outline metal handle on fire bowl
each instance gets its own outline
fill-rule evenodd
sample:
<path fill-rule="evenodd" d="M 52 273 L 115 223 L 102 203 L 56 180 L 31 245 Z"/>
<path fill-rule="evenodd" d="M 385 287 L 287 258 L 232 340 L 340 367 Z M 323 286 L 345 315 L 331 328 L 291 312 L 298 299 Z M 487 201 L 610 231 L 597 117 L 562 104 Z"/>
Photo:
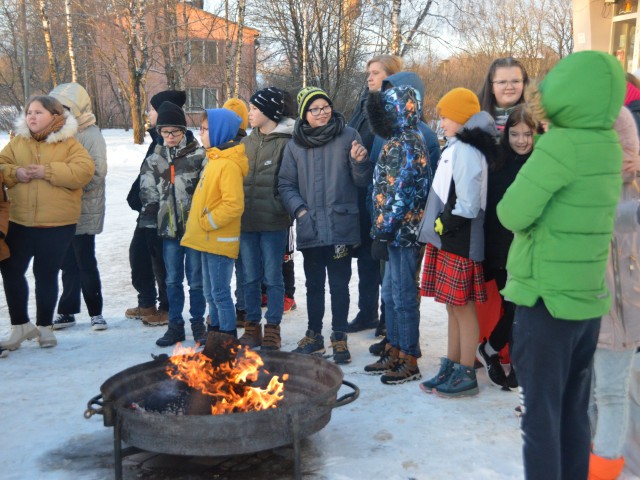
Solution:
<path fill-rule="evenodd" d="M 342 384 L 353 389 L 353 391 L 342 396 L 338 398 L 332 408 L 338 408 L 353 402 L 359 397 L 360 391 L 359 387 L 349 381 L 343 380 Z"/>
<path fill-rule="evenodd" d="M 100 394 L 92 398 L 91 398 L 87 404 L 87 408 L 84 413 L 84 417 L 87 419 L 91 418 L 95 414 L 103 414 L 104 410 L 102 399 L 103 401 L 103 396 L 104 395 Z M 96 405 L 100 408 L 93 408 L 94 405 Z"/>

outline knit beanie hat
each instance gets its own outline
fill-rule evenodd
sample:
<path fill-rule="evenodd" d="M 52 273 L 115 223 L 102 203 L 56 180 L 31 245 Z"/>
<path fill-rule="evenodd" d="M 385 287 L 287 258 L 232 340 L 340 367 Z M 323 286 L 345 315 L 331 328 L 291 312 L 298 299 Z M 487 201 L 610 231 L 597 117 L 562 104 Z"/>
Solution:
<path fill-rule="evenodd" d="M 158 115 L 156 125 L 156 129 L 159 131 L 161 127 L 171 126 L 180 128 L 186 130 L 187 125 L 185 113 L 182 108 L 169 101 L 164 101 L 159 107 L 157 111 Z"/>
<path fill-rule="evenodd" d="M 439 115 L 454 121 L 459 124 L 464 125 L 470 118 L 481 110 L 478 98 L 474 92 L 465 88 L 454 88 L 442 97 L 438 103 L 436 109 Z"/>
<path fill-rule="evenodd" d="M 299 106 L 299 113 L 300 119 L 304 121 L 307 111 L 309 107 L 316 99 L 323 98 L 332 106 L 331 100 L 326 92 L 318 87 L 313 87 L 311 86 L 303 88 L 298 94 L 297 97 L 297 102 Z"/>
<path fill-rule="evenodd" d="M 238 98 L 232 98 L 223 103 L 223 108 L 230 110 L 238 115 L 241 119 L 240 129 L 246 130 L 248 126 L 248 110 L 245 102 Z"/>
<path fill-rule="evenodd" d="M 251 96 L 250 103 L 260 110 L 264 115 L 275 122 L 278 122 L 284 116 L 284 92 L 276 87 L 268 87 L 257 91 Z"/>
<path fill-rule="evenodd" d="M 623 104 L 623 105 L 628 106 L 631 102 L 635 101 L 640 100 L 640 89 L 636 88 L 632 83 L 628 82 L 627 83 L 627 88 L 625 98 Z"/>
<path fill-rule="evenodd" d="M 177 90 L 166 90 L 156 94 L 150 99 L 150 103 L 157 112 L 163 102 L 167 101 L 173 103 L 179 107 L 183 107 L 186 102 L 186 92 Z"/>

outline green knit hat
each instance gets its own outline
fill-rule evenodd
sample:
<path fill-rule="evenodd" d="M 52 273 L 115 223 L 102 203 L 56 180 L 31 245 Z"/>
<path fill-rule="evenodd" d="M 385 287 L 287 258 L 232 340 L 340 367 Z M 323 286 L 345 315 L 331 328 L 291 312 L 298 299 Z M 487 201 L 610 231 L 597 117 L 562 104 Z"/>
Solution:
<path fill-rule="evenodd" d="M 297 102 L 299 106 L 299 115 L 301 120 L 305 121 L 305 116 L 309 107 L 313 101 L 319 98 L 324 98 L 332 107 L 332 102 L 327 93 L 323 90 L 317 87 L 310 86 L 304 88 L 298 93 L 297 98 Z"/>

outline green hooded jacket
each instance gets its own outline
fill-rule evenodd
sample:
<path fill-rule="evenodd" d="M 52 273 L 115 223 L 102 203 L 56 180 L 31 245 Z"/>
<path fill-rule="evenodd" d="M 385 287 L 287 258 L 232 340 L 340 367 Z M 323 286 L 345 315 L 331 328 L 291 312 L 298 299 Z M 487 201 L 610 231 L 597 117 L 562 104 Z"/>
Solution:
<path fill-rule="evenodd" d="M 610 296 L 605 284 L 605 273 L 616 208 L 620 196 L 621 184 L 622 149 L 613 126 L 622 106 L 626 88 L 625 75 L 617 59 L 602 52 L 584 51 L 567 56 L 554 67 L 539 86 L 542 104 L 550 123 L 549 131 L 539 139 L 530 158 L 523 167 L 497 207 L 498 216 L 503 225 L 516 234 L 508 255 L 507 268 L 509 276 L 503 295 L 517 305 L 533 307 L 540 297 L 553 317 L 566 320 L 586 320 L 602 316 L 609 310 Z"/>

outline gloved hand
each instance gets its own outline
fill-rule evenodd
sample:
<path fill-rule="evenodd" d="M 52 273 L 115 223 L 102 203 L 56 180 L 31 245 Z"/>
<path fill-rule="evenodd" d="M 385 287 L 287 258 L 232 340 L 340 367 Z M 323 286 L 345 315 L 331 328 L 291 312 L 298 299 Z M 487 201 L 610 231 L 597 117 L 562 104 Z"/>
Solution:
<path fill-rule="evenodd" d="M 372 244 L 371 249 L 371 255 L 374 260 L 383 261 L 389 261 L 388 246 L 388 240 L 384 239 L 375 239 Z"/>
<path fill-rule="evenodd" d="M 440 235 L 442 235 L 444 230 L 444 226 L 442 222 L 441 217 L 439 217 L 435 220 L 434 231 Z"/>

